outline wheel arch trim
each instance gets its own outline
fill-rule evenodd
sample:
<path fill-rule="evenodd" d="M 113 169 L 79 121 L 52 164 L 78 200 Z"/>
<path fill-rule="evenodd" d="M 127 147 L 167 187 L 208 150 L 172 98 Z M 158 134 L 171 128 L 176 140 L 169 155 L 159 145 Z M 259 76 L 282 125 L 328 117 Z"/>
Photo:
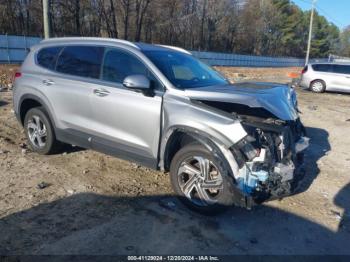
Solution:
<path fill-rule="evenodd" d="M 38 102 L 45 110 L 48 115 L 50 121 L 53 126 L 53 127 L 56 131 L 56 127 L 53 115 L 50 110 L 48 105 L 44 101 L 44 100 L 37 96 L 32 94 L 24 94 L 20 99 L 18 104 L 18 108 L 17 113 L 16 115 L 18 120 L 21 124 L 23 127 L 23 123 L 21 117 L 21 109 L 24 101 L 29 99 Z"/>
<path fill-rule="evenodd" d="M 211 135 L 201 130 L 192 127 L 186 126 L 174 126 L 169 128 L 167 132 L 163 135 L 162 141 L 161 139 L 160 154 L 159 165 L 160 169 L 164 171 L 170 163 L 167 163 L 168 159 L 169 152 L 172 140 L 173 140 L 175 135 L 179 133 L 183 133 L 190 136 L 211 151 L 216 151 L 224 157 L 224 162 L 225 160 L 231 170 L 231 174 L 235 177 L 235 174 L 238 174 L 239 170 L 239 167 L 232 153 L 229 149 L 228 146 L 223 143 Z"/>
<path fill-rule="evenodd" d="M 328 85 L 326 81 L 320 78 L 316 78 L 312 80 L 311 79 L 309 86 L 310 89 L 312 85 L 312 84 L 317 81 L 319 81 L 324 83 L 324 87 L 325 89 L 323 90 L 326 90 L 327 86 Z"/>

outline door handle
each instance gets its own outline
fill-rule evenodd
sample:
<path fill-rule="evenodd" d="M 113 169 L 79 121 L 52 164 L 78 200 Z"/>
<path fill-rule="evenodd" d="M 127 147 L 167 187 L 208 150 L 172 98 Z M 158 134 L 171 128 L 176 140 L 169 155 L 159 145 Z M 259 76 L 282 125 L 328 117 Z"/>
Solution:
<path fill-rule="evenodd" d="M 46 79 L 48 80 L 44 80 L 42 81 L 44 85 L 50 86 L 56 83 L 52 80 L 50 79 Z"/>
<path fill-rule="evenodd" d="M 108 96 L 110 93 L 110 92 L 104 89 L 94 89 L 93 92 L 95 95 L 102 97 Z"/>

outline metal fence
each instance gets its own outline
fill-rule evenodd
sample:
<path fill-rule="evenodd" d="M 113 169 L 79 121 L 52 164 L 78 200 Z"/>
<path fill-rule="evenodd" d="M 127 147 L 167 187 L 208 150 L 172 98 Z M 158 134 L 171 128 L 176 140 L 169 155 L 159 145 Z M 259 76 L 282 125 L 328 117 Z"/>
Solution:
<path fill-rule="evenodd" d="M 297 58 L 283 57 L 273 57 L 261 56 L 243 55 L 228 53 L 204 52 L 192 51 L 192 54 L 206 63 L 212 66 L 222 66 L 257 67 L 299 67 L 304 66 L 306 60 Z M 30 47 L 40 42 L 42 39 L 38 37 L 14 36 L 0 35 L 0 64 L 10 63 L 8 64 L 20 63 L 25 59 Z M 323 62 L 332 61 L 336 62 L 337 59 L 332 57 L 324 59 L 313 59 L 309 62 Z"/>
<path fill-rule="evenodd" d="M 329 61 L 340 63 L 345 63 L 349 64 L 350 62 L 350 58 L 348 57 L 344 57 L 336 55 L 330 54 L 329 57 Z"/>
<path fill-rule="evenodd" d="M 262 56 L 242 55 L 226 53 L 204 52 L 192 51 L 192 54 L 206 63 L 212 66 L 222 66 L 257 67 L 295 67 L 304 66 L 306 60 L 302 59 L 285 57 L 272 57 Z"/>
<path fill-rule="evenodd" d="M 0 63 L 4 64 L 7 63 L 12 64 L 17 63 L 21 63 L 25 58 L 28 52 L 30 47 L 40 42 L 41 38 L 36 37 L 16 36 L 0 35 Z"/>

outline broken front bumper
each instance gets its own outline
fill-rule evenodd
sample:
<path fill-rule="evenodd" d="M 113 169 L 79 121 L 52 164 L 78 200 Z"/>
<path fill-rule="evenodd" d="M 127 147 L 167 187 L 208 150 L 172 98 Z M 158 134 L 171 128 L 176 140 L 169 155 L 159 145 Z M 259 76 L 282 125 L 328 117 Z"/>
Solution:
<path fill-rule="evenodd" d="M 269 172 L 262 170 L 257 170 L 253 167 L 256 161 L 264 162 L 264 157 L 260 156 L 250 162 L 247 162 L 240 170 L 237 186 L 241 194 L 242 194 L 240 199 L 243 201 L 240 205 L 250 209 L 253 204 L 259 204 L 263 202 L 281 198 L 297 193 L 300 183 L 305 176 L 304 155 L 305 150 L 309 147 L 309 143 L 310 139 L 306 137 L 301 137 L 294 145 L 292 152 L 293 157 L 292 157 L 287 161 L 283 161 L 276 163 L 271 171 Z"/>

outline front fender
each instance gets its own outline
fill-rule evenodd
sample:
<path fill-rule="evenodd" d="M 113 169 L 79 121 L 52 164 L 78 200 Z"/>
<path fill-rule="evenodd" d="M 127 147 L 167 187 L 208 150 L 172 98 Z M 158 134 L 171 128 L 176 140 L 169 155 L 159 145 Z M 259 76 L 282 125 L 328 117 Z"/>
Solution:
<path fill-rule="evenodd" d="M 168 155 L 168 151 L 174 135 L 180 132 L 190 136 L 203 145 L 211 152 L 218 152 L 224 159 L 228 165 L 232 174 L 235 179 L 239 172 L 239 167 L 232 153 L 229 148 L 215 138 L 204 132 L 187 126 L 174 126 L 164 135 L 161 144 L 160 153 L 161 151 L 161 156 L 159 164 L 161 170 L 165 170 L 165 156 Z"/>
<path fill-rule="evenodd" d="M 183 127 L 191 130 L 195 130 L 195 132 L 202 132 L 206 134 L 214 140 L 219 142 L 228 147 L 230 147 L 247 135 L 240 121 L 236 119 L 231 115 L 221 111 L 216 110 L 203 104 L 195 103 L 186 97 L 169 94 L 166 93 L 164 97 L 163 106 L 163 140 L 171 130 L 175 128 L 181 128 Z"/>
<path fill-rule="evenodd" d="M 220 151 L 225 158 L 229 163 L 233 174 L 237 174 L 237 164 L 229 148 L 247 135 L 239 120 L 236 119 L 232 116 L 215 110 L 207 106 L 196 103 L 192 103 L 188 98 L 171 94 L 167 94 L 164 96 L 163 113 L 163 130 L 160 144 L 159 165 L 161 169 L 164 169 L 164 160 L 168 144 L 171 139 L 171 137 L 175 132 L 180 131 L 186 134 L 205 140 L 202 144 L 207 145 L 207 141 L 214 144 Z"/>

